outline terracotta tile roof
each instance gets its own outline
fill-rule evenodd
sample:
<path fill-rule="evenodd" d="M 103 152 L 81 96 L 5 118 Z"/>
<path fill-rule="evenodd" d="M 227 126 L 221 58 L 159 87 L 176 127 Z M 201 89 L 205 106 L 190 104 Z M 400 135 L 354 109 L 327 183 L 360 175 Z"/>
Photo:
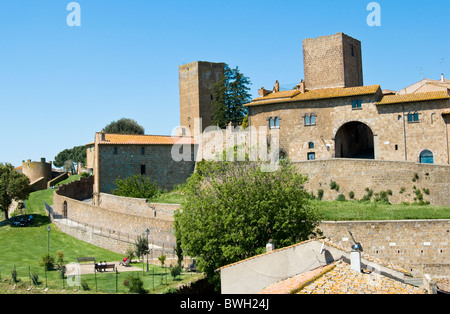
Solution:
<path fill-rule="evenodd" d="M 371 271 L 363 270 L 363 272 L 358 272 L 352 271 L 350 265 L 340 260 L 333 268 L 323 272 L 322 276 L 316 276 L 310 281 L 302 285 L 297 289 L 293 289 L 291 293 L 304 294 L 427 294 L 425 289 L 406 284 L 401 282 Z"/>
<path fill-rule="evenodd" d="M 150 135 L 133 135 L 111 134 L 105 134 L 105 141 L 100 141 L 99 144 L 114 145 L 127 145 L 134 144 L 147 145 L 158 144 L 163 145 L 186 144 L 194 144 L 194 139 L 189 137 L 174 137 L 170 136 Z"/>
<path fill-rule="evenodd" d="M 313 90 L 302 93 L 299 91 L 284 91 L 270 94 L 264 97 L 257 98 L 253 100 L 245 106 L 252 106 L 284 102 L 288 102 L 303 101 L 325 99 L 347 97 L 365 95 L 373 94 L 377 93 L 380 89 L 380 85 L 370 85 L 372 86 L 367 86 L 344 88 L 330 88 Z"/>
<path fill-rule="evenodd" d="M 437 91 L 439 92 L 416 93 L 411 94 L 389 95 L 383 97 L 381 101 L 377 102 L 376 105 L 396 104 L 399 103 L 414 102 L 445 99 L 450 99 L 450 95 L 445 91 Z"/>

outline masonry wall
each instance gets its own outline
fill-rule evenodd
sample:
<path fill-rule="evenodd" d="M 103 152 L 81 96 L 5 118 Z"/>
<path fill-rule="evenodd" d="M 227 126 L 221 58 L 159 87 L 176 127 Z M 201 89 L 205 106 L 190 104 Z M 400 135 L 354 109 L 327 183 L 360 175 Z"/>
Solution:
<path fill-rule="evenodd" d="M 256 127 L 269 127 L 268 120 L 272 117 L 280 118 L 279 134 L 280 138 L 280 148 L 286 152 L 289 159 L 293 161 L 303 161 L 308 159 L 308 153 L 315 153 L 316 159 L 324 159 L 335 158 L 339 152 L 338 133 L 342 127 L 351 122 L 358 122 L 367 126 L 372 131 L 375 159 L 380 160 L 411 161 L 418 162 L 422 151 L 429 150 L 434 154 L 434 164 L 449 164 L 450 160 L 449 143 L 449 127 L 442 114 L 450 107 L 450 100 L 439 100 L 407 103 L 403 104 L 375 105 L 380 96 L 380 92 L 373 95 L 327 99 L 299 102 L 282 103 L 256 106 L 249 106 L 251 126 Z M 411 112 L 419 112 L 420 123 L 407 123 L 407 115 Z M 315 125 L 304 125 L 304 115 L 315 114 L 316 120 Z M 362 108 L 356 110 L 351 108 L 354 100 L 362 100 Z M 309 148 L 310 141 L 314 144 L 314 148 Z M 256 140 L 252 136 L 252 143 Z M 352 141 L 350 137 L 345 141 Z M 274 131 L 269 130 L 269 135 Z"/>
<path fill-rule="evenodd" d="M 192 146 L 190 161 L 182 161 L 178 162 L 173 159 L 171 154 L 172 150 L 172 145 L 97 145 L 99 159 L 97 168 L 96 179 L 99 183 L 99 193 L 110 193 L 116 188 L 115 181 L 118 179 L 125 179 L 133 175 L 141 175 L 141 166 L 145 166 L 145 175 L 155 182 L 162 189 L 171 190 L 175 185 L 185 183 L 193 172 L 195 167 L 194 158 L 194 149 Z M 143 148 L 144 154 L 141 153 Z"/>
<path fill-rule="evenodd" d="M 319 189 L 324 191 L 323 200 L 334 200 L 342 193 L 348 200 L 351 190 L 355 195 L 355 199 L 362 199 L 367 193 L 366 188 L 372 189 L 374 193 L 391 190 L 393 195 L 389 197 L 390 203 L 415 202 L 414 198 L 417 197 L 415 191 L 420 190 L 425 201 L 429 201 L 432 205 L 441 206 L 450 206 L 450 200 L 448 196 L 450 192 L 450 165 L 438 165 L 422 164 L 411 162 L 402 162 L 348 159 L 329 159 L 294 163 L 300 173 L 309 176 L 304 188 L 316 195 Z M 339 191 L 332 190 L 330 186 L 331 180 L 339 184 Z M 428 196 L 424 191 L 429 191 Z"/>
<path fill-rule="evenodd" d="M 351 231 L 356 241 L 361 243 L 364 251 L 363 252 L 372 256 L 401 266 L 407 270 L 412 272 L 414 276 L 419 276 L 423 273 L 428 273 L 434 275 L 442 275 L 449 272 L 450 268 L 450 220 L 405 220 L 403 221 L 378 221 L 324 222 L 318 227 L 323 231 L 325 236 L 330 237 L 333 241 L 346 248 L 350 249 L 353 244 L 352 239 L 348 231 Z"/>

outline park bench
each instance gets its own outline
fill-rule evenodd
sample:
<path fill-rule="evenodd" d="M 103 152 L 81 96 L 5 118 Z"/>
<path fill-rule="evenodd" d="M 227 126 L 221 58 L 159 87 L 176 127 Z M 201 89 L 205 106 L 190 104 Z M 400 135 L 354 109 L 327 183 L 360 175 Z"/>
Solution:
<path fill-rule="evenodd" d="M 114 264 L 110 264 L 102 265 L 95 264 L 95 270 L 98 271 L 106 271 L 106 269 L 112 269 L 113 271 L 115 270 L 115 266 Z"/>
<path fill-rule="evenodd" d="M 93 262 L 95 265 L 96 259 L 95 261 L 95 257 L 80 257 L 82 258 L 77 258 L 77 263 L 84 262 Z"/>

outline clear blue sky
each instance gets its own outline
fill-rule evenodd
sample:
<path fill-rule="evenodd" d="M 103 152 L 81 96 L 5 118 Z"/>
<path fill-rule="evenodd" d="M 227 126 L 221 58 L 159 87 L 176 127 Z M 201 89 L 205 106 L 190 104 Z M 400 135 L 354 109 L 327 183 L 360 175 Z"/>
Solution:
<path fill-rule="evenodd" d="M 259 1 L 239 0 L 215 1 L 79 0 L 81 8 L 81 27 L 69 27 L 66 22 L 68 0 L 1 0 L 0 8 L 0 162 L 9 162 L 18 167 L 26 159 L 38 160 L 42 157 L 52 160 L 60 150 L 92 142 L 95 133 L 112 121 L 125 117 L 134 119 L 145 128 L 147 134 L 169 135 L 179 123 L 178 65 L 195 61 L 226 62 L 232 67 L 238 66 L 252 82 L 252 93 L 255 97 L 259 87 L 272 88 L 277 79 L 281 85 L 298 83 L 303 77 L 302 39 L 343 32 L 362 41 L 364 81 L 365 85 L 380 84 L 383 89 L 398 90 L 423 78 L 439 79 L 442 72 L 450 76 L 450 49 L 448 15 L 450 11 L 450 1 L 383 0 L 377 1 L 381 6 L 381 27 L 368 27 L 366 20 L 370 12 L 366 10 L 369 0 Z"/>

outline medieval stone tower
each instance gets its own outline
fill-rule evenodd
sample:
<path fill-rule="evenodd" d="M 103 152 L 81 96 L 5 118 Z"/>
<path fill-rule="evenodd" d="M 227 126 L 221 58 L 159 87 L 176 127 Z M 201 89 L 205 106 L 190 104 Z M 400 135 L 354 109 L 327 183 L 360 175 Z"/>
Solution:
<path fill-rule="evenodd" d="M 338 87 L 348 87 L 363 86 L 362 54 L 361 49 L 361 42 L 342 33 L 336 33 L 338 34 L 303 40 L 304 69 L 304 73 L 306 88 L 310 90 L 314 89 Z"/>
<path fill-rule="evenodd" d="M 224 72 L 225 63 L 217 63 L 197 61 L 195 62 L 179 66 L 179 76 L 180 108 L 180 124 L 184 130 L 183 135 L 195 136 L 195 133 L 202 132 L 207 127 L 212 125 L 212 118 L 213 114 L 212 105 L 213 100 L 212 89 L 213 85 L 219 81 Z M 198 118 L 202 118 L 202 125 L 195 125 L 194 120 Z M 187 129 L 190 133 L 188 134 Z"/>

